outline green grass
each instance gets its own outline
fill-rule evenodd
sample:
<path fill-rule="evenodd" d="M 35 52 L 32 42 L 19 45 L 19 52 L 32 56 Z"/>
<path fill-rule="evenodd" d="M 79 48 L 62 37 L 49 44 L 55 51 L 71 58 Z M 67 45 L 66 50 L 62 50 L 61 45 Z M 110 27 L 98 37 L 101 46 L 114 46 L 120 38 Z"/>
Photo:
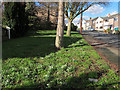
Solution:
<path fill-rule="evenodd" d="M 24 37 L 15 39 L 7 40 L 9 41 L 4 41 L 2 47 L 3 45 L 3 59 L 11 58 L 16 57 L 37 57 L 41 56 L 44 57 L 44 56 L 56 51 L 55 47 L 54 43 L 55 45 L 55 41 L 56 31 L 38 31 L 38 32 L 31 35 L 31 32 L 30 35 L 32 36 Z M 75 42 L 81 38 L 80 36 L 76 37 L 66 37 L 68 36 L 64 37 L 64 46 L 66 47 L 71 44 Z M 72 33 L 74 34 L 77 32 Z"/>
<path fill-rule="evenodd" d="M 29 36 L 16 39 L 13 39 L 6 41 L 3 42 L 3 66 L 2 64 L 3 72 L 2 87 L 8 88 L 12 87 L 13 88 L 37 87 L 35 88 L 52 88 L 50 87 L 57 88 L 118 88 L 119 84 L 118 85 L 119 79 L 117 72 L 110 68 L 109 64 L 103 60 L 101 58 L 91 46 L 83 39 L 81 35 L 76 32 L 72 32 L 72 36 L 70 37 L 69 37 L 65 35 L 64 38 L 64 48 L 56 52 L 55 46 L 54 45 L 55 41 L 56 31 L 38 31 L 36 32 L 30 32 Z M 98 79 L 98 82 L 92 82 L 87 79 L 92 78 Z"/>

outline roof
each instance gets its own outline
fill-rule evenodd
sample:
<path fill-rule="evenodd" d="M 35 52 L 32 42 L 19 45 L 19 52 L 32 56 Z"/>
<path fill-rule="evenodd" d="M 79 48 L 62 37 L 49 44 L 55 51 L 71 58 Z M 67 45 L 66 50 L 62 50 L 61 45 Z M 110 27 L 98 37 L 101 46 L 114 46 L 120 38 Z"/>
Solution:
<path fill-rule="evenodd" d="M 109 16 L 103 17 L 100 18 L 104 19 L 109 19 L 113 18 L 119 14 L 115 14 L 113 15 L 112 15 L 108 17 Z"/>
<path fill-rule="evenodd" d="M 91 20 L 96 20 L 98 17 L 94 18 Z"/>
<path fill-rule="evenodd" d="M 100 17 L 100 18 L 105 19 L 109 19 L 113 18 L 118 15 L 120 15 L 120 12 L 119 14 L 115 14 L 108 17 L 109 16 L 104 17 Z M 85 21 L 87 22 L 91 20 L 92 20 L 92 21 L 97 19 L 98 17 L 91 19 Z"/>
<path fill-rule="evenodd" d="M 97 19 L 99 17 L 97 17 L 92 19 L 86 20 L 86 22 L 91 21 L 93 21 Z"/>

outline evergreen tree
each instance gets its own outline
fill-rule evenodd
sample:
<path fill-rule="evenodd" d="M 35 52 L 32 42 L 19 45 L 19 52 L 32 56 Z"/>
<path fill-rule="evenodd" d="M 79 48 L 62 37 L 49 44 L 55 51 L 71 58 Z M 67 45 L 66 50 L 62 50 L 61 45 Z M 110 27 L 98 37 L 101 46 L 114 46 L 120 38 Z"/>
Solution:
<path fill-rule="evenodd" d="M 29 14 L 25 13 L 25 7 L 26 7 L 25 3 L 21 2 L 8 2 L 4 4 L 5 6 L 5 10 L 4 13 L 6 22 L 7 20 L 6 25 L 9 26 L 11 29 L 11 37 L 13 37 L 13 38 L 22 36 L 27 32 L 28 26 L 28 15 Z"/>

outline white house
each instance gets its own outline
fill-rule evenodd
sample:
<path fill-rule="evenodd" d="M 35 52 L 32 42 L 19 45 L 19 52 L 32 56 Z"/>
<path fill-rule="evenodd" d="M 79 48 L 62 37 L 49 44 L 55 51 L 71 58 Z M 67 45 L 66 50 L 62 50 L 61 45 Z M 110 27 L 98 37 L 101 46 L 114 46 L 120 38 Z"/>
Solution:
<path fill-rule="evenodd" d="M 82 24 L 83 30 L 85 30 L 85 27 L 86 21 L 87 20 L 83 19 Z M 80 27 L 80 23 L 79 21 L 76 25 L 79 29 Z"/>
<path fill-rule="evenodd" d="M 98 17 L 96 21 L 95 20 L 96 26 L 95 24 L 96 30 L 103 31 L 104 29 L 103 27 L 104 25 L 103 21 L 104 23 L 104 19 L 100 17 Z"/>
<path fill-rule="evenodd" d="M 108 29 L 108 28 L 112 30 L 113 30 L 117 29 L 118 31 L 118 16 L 120 16 L 120 14 L 116 14 L 112 15 L 108 14 L 108 16 L 104 17 L 98 17 L 91 19 L 91 18 L 88 20 L 86 20 L 86 28 L 84 29 L 89 30 L 89 28 L 94 28 L 94 30 L 103 31 Z"/>

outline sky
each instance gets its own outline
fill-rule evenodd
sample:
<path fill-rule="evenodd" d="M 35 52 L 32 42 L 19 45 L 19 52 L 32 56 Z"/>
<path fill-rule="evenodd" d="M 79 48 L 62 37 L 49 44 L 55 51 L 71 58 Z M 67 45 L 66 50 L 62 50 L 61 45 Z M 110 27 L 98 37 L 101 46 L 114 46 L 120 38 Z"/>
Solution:
<path fill-rule="evenodd" d="M 83 13 L 83 17 L 86 21 L 87 20 L 91 17 L 91 18 L 100 17 L 104 17 L 108 15 L 109 14 L 114 15 L 112 14 L 117 14 L 118 12 L 118 2 L 110 2 L 107 6 L 99 5 L 95 5 L 91 7 L 86 11 Z M 80 15 L 78 16 L 74 19 L 73 23 L 79 23 L 80 21 L 79 22 L 80 18 Z M 66 24 L 67 23 L 67 19 L 65 19 Z M 120 3 L 119 2 L 119 4 L 120 4 Z"/>
<path fill-rule="evenodd" d="M 83 17 L 86 20 L 90 19 L 90 16 L 91 18 L 95 18 L 95 17 L 106 17 L 109 14 L 113 15 L 113 14 L 117 14 L 118 13 L 118 2 L 109 2 L 109 4 L 107 6 L 104 6 L 104 5 L 99 5 L 98 4 L 91 7 L 83 13 Z M 73 23 L 76 24 L 80 22 L 80 17 L 81 15 L 77 16 L 74 20 Z M 65 18 L 65 23 L 69 22 L 67 21 L 67 18 Z M 39 6 L 39 4 L 37 2 L 36 5 L 38 5 Z M 120 4 L 120 3 L 119 4 Z M 120 6 L 120 5 L 119 5 Z"/>

